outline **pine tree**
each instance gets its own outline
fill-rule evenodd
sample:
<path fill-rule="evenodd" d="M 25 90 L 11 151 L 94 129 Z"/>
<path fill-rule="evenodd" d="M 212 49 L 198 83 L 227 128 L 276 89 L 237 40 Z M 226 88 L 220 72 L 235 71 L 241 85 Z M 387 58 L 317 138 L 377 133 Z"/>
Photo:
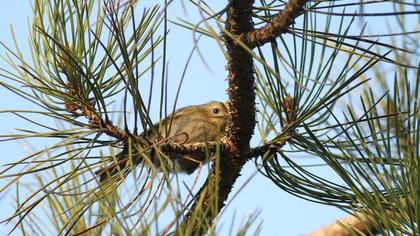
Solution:
<path fill-rule="evenodd" d="M 0 85 L 37 106 L 32 110 L 1 110 L 25 119 L 34 129 L 20 129 L 18 134 L 5 134 L 0 136 L 2 142 L 33 138 L 55 140 L 52 144 L 4 167 L 0 175 L 8 183 L 0 189 L 2 194 L 12 187 L 16 189 L 17 208 L 4 222 L 11 222 L 23 233 L 70 235 L 140 235 L 161 234 L 189 235 L 216 234 L 217 217 L 226 204 L 245 164 L 254 161 L 256 170 L 283 191 L 314 202 L 334 206 L 349 213 L 349 218 L 321 229 L 312 235 L 419 235 L 420 205 L 420 146 L 419 91 L 420 83 L 419 56 L 419 4 L 415 1 L 269 1 L 229 0 L 221 9 L 215 10 L 211 1 L 191 1 L 183 3 L 185 8 L 199 10 L 201 19 L 197 22 L 169 18 L 168 13 L 173 1 L 163 1 L 153 6 L 147 6 L 141 1 L 107 1 L 34 0 L 30 40 L 31 60 L 19 50 L 20 41 L 13 47 L 1 43 L 7 51 L 1 58 L 11 66 L 0 71 Z M 194 50 L 206 64 L 206 46 L 199 43 L 202 37 L 218 43 L 226 61 L 227 79 L 228 113 L 226 131 L 215 141 L 189 143 L 173 142 L 163 134 L 171 127 L 157 127 L 153 112 L 162 119 L 175 110 L 182 80 L 176 85 L 167 87 L 170 77 L 166 52 L 171 27 L 184 27 L 194 38 Z M 182 189 L 182 179 L 166 165 L 176 155 L 205 155 L 211 160 L 208 174 L 202 162 L 191 184 Z M 128 160 L 109 180 L 101 182 L 95 173 L 109 163 L 120 161 L 118 153 L 125 149 Z M 304 164 L 301 155 L 306 155 L 335 174 L 340 179 L 327 179 L 313 171 L 314 166 Z M 379 35 L 368 21 L 380 18 L 390 24 L 382 25 Z M 39 227 L 45 220 L 37 217 L 42 208 L 52 228 Z M 238 234 L 245 234 L 253 222 L 252 216 Z M 26 175 L 34 177 L 38 184 L 26 185 Z M 146 130 L 158 139 L 146 140 L 142 134 Z M 174 101 L 168 101 L 168 92 L 176 93 Z M 199 178 L 207 178 L 202 186 L 195 186 Z M 251 138 L 258 139 L 255 146 L 251 144 Z"/>

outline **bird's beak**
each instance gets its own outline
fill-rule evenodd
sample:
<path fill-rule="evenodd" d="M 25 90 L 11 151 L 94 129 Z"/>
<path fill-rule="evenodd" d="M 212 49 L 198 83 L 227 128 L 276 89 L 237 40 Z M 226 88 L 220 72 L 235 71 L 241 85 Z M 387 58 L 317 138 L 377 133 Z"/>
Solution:
<path fill-rule="evenodd" d="M 228 99 L 225 103 L 224 101 L 224 104 L 227 109 L 228 111 L 229 109 L 229 105 L 230 101 Z"/>

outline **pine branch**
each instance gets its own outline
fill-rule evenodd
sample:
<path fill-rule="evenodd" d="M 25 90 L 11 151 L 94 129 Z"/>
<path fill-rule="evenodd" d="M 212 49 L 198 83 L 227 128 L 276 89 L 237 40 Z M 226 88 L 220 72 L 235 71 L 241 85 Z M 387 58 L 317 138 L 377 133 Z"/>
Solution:
<path fill-rule="evenodd" d="M 78 115 L 82 115 L 86 117 L 89 121 L 89 127 L 92 129 L 104 129 L 106 134 L 119 140 L 125 142 L 130 138 L 134 136 L 128 131 L 124 130 L 114 125 L 111 121 L 107 119 L 103 119 L 95 109 L 93 105 L 89 102 L 89 99 L 84 97 L 75 87 L 76 86 L 69 82 L 67 85 L 68 96 L 72 98 L 72 100 L 67 100 L 65 104 L 66 110 L 71 113 Z M 80 114 L 77 113 L 80 112 Z"/>
<path fill-rule="evenodd" d="M 68 94 L 73 100 L 66 101 L 65 105 L 67 111 L 79 115 L 85 116 L 89 121 L 89 127 L 93 129 L 104 129 L 106 134 L 117 139 L 122 142 L 127 142 L 130 137 L 133 138 L 133 142 L 141 145 L 144 144 L 142 137 L 133 134 L 127 130 L 122 129 L 114 125 L 110 120 L 104 119 L 100 116 L 91 103 L 87 102 L 89 99 L 83 97 L 73 85 L 69 82 L 67 85 Z M 162 152 L 167 154 L 172 153 L 183 155 L 189 154 L 194 156 L 201 155 L 207 151 L 214 154 L 219 146 L 222 155 L 225 155 L 229 153 L 227 143 L 223 142 L 221 143 L 212 141 L 214 142 L 201 142 L 185 144 L 161 142 L 157 144 Z M 279 149 L 286 143 L 284 141 L 275 145 L 271 144 L 267 144 L 253 148 L 246 152 L 242 152 L 242 158 L 246 161 L 254 157 L 260 156 L 269 150 Z"/>
<path fill-rule="evenodd" d="M 239 40 L 249 47 L 253 48 L 264 45 L 266 43 L 271 42 L 277 37 L 282 34 L 287 32 L 288 27 L 293 24 L 296 18 L 301 15 L 304 10 L 304 6 L 308 0 L 290 0 L 285 6 L 285 8 L 275 15 L 271 21 L 261 28 L 257 29 L 244 33 L 239 36 Z"/>
<path fill-rule="evenodd" d="M 200 235 L 206 232 L 208 226 L 224 206 L 226 200 L 240 174 L 242 168 L 253 154 L 258 155 L 268 150 L 271 146 L 267 145 L 253 149 L 251 149 L 249 143 L 254 131 L 256 120 L 255 99 L 256 101 L 254 72 L 253 67 L 253 57 L 246 48 L 236 41 L 235 36 L 239 36 L 239 40 L 244 40 L 245 45 L 253 47 L 269 42 L 276 37 L 285 32 L 281 29 L 286 29 L 303 10 L 303 4 L 307 1 L 296 1 L 292 0 L 287 6 L 285 10 L 279 13 L 276 19 L 271 23 L 259 30 L 254 30 L 252 19 L 252 9 L 254 1 L 250 0 L 248 1 L 232 0 L 227 7 L 227 18 L 225 28 L 227 32 L 225 35 L 228 58 L 228 63 L 227 68 L 229 72 L 228 76 L 229 116 L 226 131 L 226 135 L 223 139 L 227 153 L 220 155 L 219 169 L 217 161 L 213 163 L 212 168 L 206 182 L 200 190 L 191 211 L 186 217 L 181 227 L 188 230 L 191 230 L 193 235 Z M 205 221 L 204 225 L 201 219 L 197 218 L 197 211 L 204 212 L 200 215 Z M 216 201 L 216 210 L 212 209 L 211 201 Z M 271 32 L 268 38 L 266 32 Z M 285 140 L 280 146 L 284 146 Z M 244 38 L 244 35 L 250 36 Z"/>
<path fill-rule="evenodd" d="M 229 100 L 229 117 L 226 132 L 226 137 L 222 140 L 227 144 L 228 154 L 220 156 L 220 168 L 216 168 L 214 163 L 205 183 L 198 193 L 198 197 L 191 209 L 193 213 L 200 209 L 204 216 L 201 216 L 207 221 L 205 224 L 200 224 L 200 219 L 196 217 L 197 214 L 188 214 L 181 227 L 191 229 L 194 235 L 201 235 L 207 231 L 207 223 L 212 221 L 224 206 L 225 201 L 239 175 L 241 170 L 247 159 L 244 154 L 249 153 L 250 149 L 249 142 L 253 133 L 255 122 L 255 98 L 253 68 L 253 57 L 243 48 L 234 43 L 232 38 L 226 36 L 226 45 L 229 58 L 227 67 L 229 72 L 228 79 L 229 86 L 228 90 Z M 225 28 L 230 34 L 239 35 L 253 30 L 253 25 L 251 21 L 252 13 L 252 8 L 254 1 L 235 0 L 231 1 L 227 9 L 227 18 Z M 210 204 L 216 195 L 216 211 L 211 209 L 213 204 Z"/>

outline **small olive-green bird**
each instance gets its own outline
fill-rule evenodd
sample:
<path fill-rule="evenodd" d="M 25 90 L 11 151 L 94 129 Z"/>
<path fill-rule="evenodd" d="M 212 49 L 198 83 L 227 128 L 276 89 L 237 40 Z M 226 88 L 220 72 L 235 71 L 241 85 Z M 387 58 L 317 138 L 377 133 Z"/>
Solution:
<path fill-rule="evenodd" d="M 147 130 L 138 136 L 147 142 L 141 141 L 141 145 L 143 149 L 148 147 L 145 143 L 151 144 L 162 140 L 169 143 L 184 144 L 199 142 L 214 141 L 224 132 L 226 125 L 228 112 L 228 108 L 223 102 L 213 101 L 205 104 L 189 106 L 177 110 L 172 114 L 162 120 L 154 126 L 159 133 Z M 140 153 L 135 154 L 136 147 L 131 149 L 131 161 L 129 154 L 128 145 L 125 145 L 123 151 L 116 155 L 116 161 L 101 169 L 96 172 L 102 182 L 120 172 L 124 177 L 128 174 L 130 170 L 126 168 L 128 164 L 135 166 L 142 162 L 143 159 Z M 198 167 L 200 162 L 206 161 L 206 157 L 204 154 L 200 156 L 195 156 L 175 154 L 168 154 L 169 160 L 168 165 L 164 167 L 173 172 L 185 172 L 189 174 L 193 173 Z M 154 166 L 160 168 L 162 161 L 159 161 L 152 148 L 146 152 Z"/>

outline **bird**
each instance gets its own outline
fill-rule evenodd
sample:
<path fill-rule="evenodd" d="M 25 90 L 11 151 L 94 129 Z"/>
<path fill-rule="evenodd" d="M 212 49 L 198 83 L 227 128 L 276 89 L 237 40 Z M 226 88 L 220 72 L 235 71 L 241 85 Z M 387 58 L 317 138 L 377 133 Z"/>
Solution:
<path fill-rule="evenodd" d="M 204 153 L 200 155 L 196 156 L 177 154 L 168 154 L 168 158 L 163 160 L 156 157 L 156 153 L 151 146 L 155 143 L 163 140 L 165 143 L 182 144 L 189 144 L 199 142 L 208 142 L 215 141 L 222 135 L 226 127 L 228 112 L 228 108 L 227 104 L 219 101 L 212 101 L 204 104 L 188 106 L 179 109 L 154 125 L 154 129 L 148 129 L 139 135 L 137 139 L 140 144 L 141 148 L 134 147 L 130 149 L 128 143 L 125 143 L 122 151 L 114 157 L 110 157 L 111 163 L 95 172 L 102 183 L 111 177 L 121 174 L 125 177 L 130 172 L 130 168 L 125 168 L 129 166 L 136 166 L 143 161 L 145 152 L 151 161 L 147 162 L 160 169 L 162 163 L 166 163 L 165 168 L 172 172 L 183 172 L 190 174 L 194 172 L 202 162 L 206 162 L 206 156 Z M 138 149 L 150 150 L 139 154 Z"/>

